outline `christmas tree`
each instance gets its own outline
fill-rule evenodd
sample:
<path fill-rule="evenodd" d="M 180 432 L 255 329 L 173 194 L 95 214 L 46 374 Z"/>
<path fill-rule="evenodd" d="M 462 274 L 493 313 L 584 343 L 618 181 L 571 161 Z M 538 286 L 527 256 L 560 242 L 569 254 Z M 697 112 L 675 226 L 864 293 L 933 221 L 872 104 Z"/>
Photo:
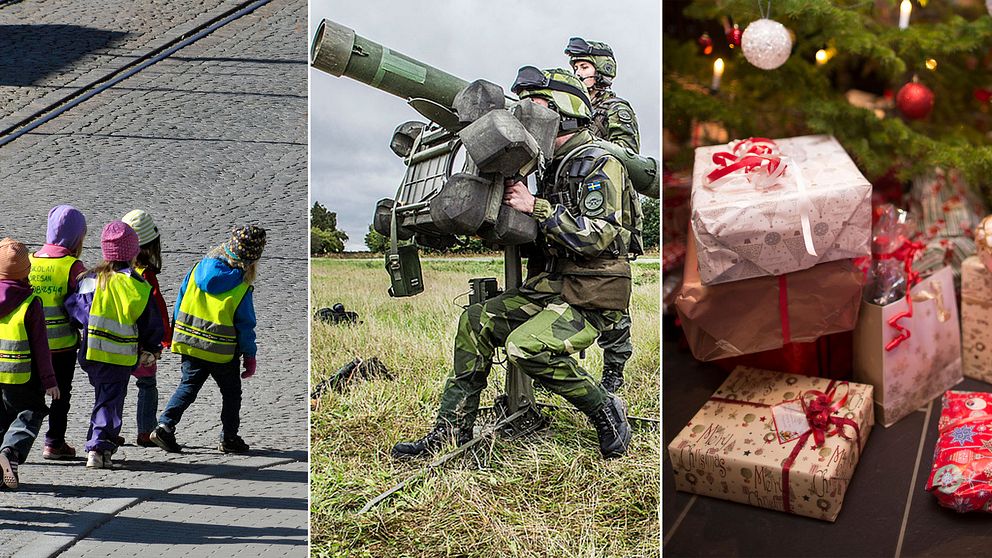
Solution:
<path fill-rule="evenodd" d="M 665 156 L 668 169 L 689 169 L 692 164 L 692 147 L 754 136 L 774 138 L 827 133 L 837 138 L 872 182 L 888 174 L 903 182 L 939 168 L 959 171 L 988 203 L 992 194 L 992 119 L 989 106 L 992 95 L 992 18 L 981 0 L 759 0 L 663 1 L 663 121 L 666 135 Z"/>

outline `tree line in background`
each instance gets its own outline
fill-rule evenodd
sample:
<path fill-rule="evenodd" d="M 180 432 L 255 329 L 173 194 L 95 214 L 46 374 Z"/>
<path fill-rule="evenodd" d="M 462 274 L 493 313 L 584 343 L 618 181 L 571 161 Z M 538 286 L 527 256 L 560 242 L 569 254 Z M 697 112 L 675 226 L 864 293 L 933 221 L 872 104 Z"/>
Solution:
<path fill-rule="evenodd" d="M 346 233 L 337 229 L 337 221 L 336 212 L 330 212 L 318 202 L 314 202 L 311 212 L 311 229 L 310 233 L 311 239 L 310 256 L 318 256 L 343 252 L 349 237 Z"/>
<path fill-rule="evenodd" d="M 311 212 L 311 257 L 343 252 L 349 236 L 343 231 L 338 230 L 336 212 L 330 212 L 318 202 L 314 202 Z M 643 230 L 643 237 L 646 250 L 657 249 L 659 242 L 659 220 L 660 216 L 659 199 L 642 198 L 642 206 L 644 215 Z M 364 242 L 369 251 L 375 253 L 384 253 L 388 248 L 389 238 L 375 231 L 370 224 Z M 485 245 L 480 238 L 467 238 L 465 243 L 447 249 L 443 253 L 484 253 L 494 251 Z M 437 253 L 437 250 L 422 248 L 427 253 Z"/>

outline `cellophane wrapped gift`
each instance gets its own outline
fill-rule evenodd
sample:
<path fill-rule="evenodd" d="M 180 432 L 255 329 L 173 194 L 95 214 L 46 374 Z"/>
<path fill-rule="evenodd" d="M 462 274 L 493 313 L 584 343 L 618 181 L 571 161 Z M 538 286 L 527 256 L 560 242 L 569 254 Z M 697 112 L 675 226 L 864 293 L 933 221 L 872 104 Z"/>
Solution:
<path fill-rule="evenodd" d="M 696 359 L 706 361 L 778 349 L 790 343 L 807 343 L 829 334 L 853 330 L 858 318 L 864 274 L 848 260 L 828 262 L 811 268 L 777 277 L 759 277 L 730 283 L 708 286 L 701 283 L 696 264 L 695 242 L 689 241 L 681 289 L 674 302 L 689 346 Z"/>
<path fill-rule="evenodd" d="M 932 469 L 926 487 L 937 499 L 941 505 L 960 512 L 979 511 L 992 512 L 992 393 L 949 391 L 944 394 L 941 415 L 938 423 L 939 435 L 935 449 Z"/>
<path fill-rule="evenodd" d="M 903 297 L 883 306 L 863 300 L 854 337 L 854 380 L 870 384 L 875 388 L 876 415 L 879 423 L 887 427 L 939 396 L 962 380 L 961 342 L 952 269 L 948 266 L 921 281 L 910 289 L 910 297 Z M 911 301 L 912 313 L 908 315 Z"/>
<path fill-rule="evenodd" d="M 871 186 L 839 143 L 831 136 L 819 135 L 773 140 L 753 138 L 728 144 L 698 148 L 695 153 L 691 202 L 691 221 L 696 240 L 701 283 L 710 285 L 763 276 L 776 276 L 806 269 L 827 262 L 868 256 L 871 214 Z"/>
<path fill-rule="evenodd" d="M 950 264 L 953 270 L 956 287 L 960 286 L 961 267 L 964 260 L 975 253 L 976 249 L 973 234 L 974 229 L 983 215 L 987 212 L 982 202 L 972 191 L 960 172 L 955 169 L 939 168 L 913 179 L 909 199 L 909 211 L 918 219 L 924 247 L 914 263 L 914 269 L 925 276 L 935 272 Z"/>
<path fill-rule="evenodd" d="M 873 425 L 872 386 L 738 367 L 668 446 L 677 490 L 684 491 L 792 513 L 828 521 L 836 521 L 846 491 Z"/>
<path fill-rule="evenodd" d="M 963 363 L 963 375 L 992 384 L 992 275 L 977 256 L 971 256 L 962 263 L 961 304 Z"/>

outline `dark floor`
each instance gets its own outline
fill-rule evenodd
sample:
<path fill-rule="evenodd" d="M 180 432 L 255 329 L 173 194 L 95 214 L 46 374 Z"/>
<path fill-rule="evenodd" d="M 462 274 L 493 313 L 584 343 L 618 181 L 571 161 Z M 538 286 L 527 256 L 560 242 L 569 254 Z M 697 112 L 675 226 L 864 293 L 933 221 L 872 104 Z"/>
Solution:
<path fill-rule="evenodd" d="M 676 336 L 667 322 L 663 350 L 663 430 L 666 449 L 663 453 L 663 554 L 666 558 L 687 556 L 796 557 L 895 557 L 938 556 L 943 558 L 992 556 L 992 514 L 962 514 L 940 507 L 924 487 L 929 475 L 937 433 L 936 425 L 940 414 L 940 399 L 889 427 L 874 426 L 845 497 L 844 503 L 836 524 L 723 500 L 676 491 L 666 447 L 728 375 L 714 365 L 698 362 L 672 338 Z M 954 389 L 973 391 L 992 391 L 991 385 L 967 379 Z"/>

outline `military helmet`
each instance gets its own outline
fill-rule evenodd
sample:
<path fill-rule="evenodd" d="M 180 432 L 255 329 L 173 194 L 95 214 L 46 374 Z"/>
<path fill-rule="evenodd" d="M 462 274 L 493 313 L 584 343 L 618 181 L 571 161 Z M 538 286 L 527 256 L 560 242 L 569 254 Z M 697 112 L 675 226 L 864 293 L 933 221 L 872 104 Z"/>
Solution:
<path fill-rule="evenodd" d="M 563 119 L 574 119 L 583 124 L 591 120 L 592 110 L 587 90 L 582 81 L 566 69 L 557 69 L 541 70 L 532 66 L 526 66 L 519 69 L 511 90 L 522 99 L 530 97 L 539 97 L 547 100 Z"/>
<path fill-rule="evenodd" d="M 617 69 L 617 64 L 612 50 L 607 43 L 588 41 L 578 37 L 572 37 L 564 51 L 570 58 L 570 64 L 574 65 L 577 61 L 586 61 L 593 65 L 597 73 L 597 81 L 607 86 L 611 85 L 612 79 L 616 77 Z"/>

